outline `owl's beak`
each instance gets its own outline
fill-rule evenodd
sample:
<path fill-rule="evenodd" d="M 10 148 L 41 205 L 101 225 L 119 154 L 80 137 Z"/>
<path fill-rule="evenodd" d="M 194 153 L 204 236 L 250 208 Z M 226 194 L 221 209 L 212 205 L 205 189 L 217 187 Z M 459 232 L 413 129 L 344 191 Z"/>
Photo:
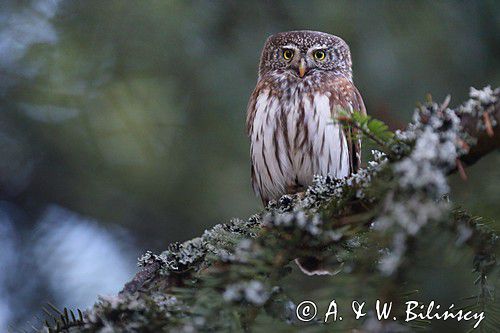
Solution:
<path fill-rule="evenodd" d="M 299 72 L 300 79 L 301 78 L 303 78 L 307 70 L 307 68 L 306 63 L 304 58 L 301 58 L 299 62 L 299 68 L 298 66 Z"/>

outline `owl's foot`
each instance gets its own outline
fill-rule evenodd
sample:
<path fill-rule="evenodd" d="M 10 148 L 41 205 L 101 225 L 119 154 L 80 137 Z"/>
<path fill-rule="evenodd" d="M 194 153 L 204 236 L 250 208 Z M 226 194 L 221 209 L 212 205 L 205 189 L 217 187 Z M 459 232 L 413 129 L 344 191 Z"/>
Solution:
<path fill-rule="evenodd" d="M 305 193 L 305 191 L 301 191 L 296 193 L 295 194 L 297 198 L 297 199 L 301 200 L 304 199 L 306 191 Z"/>

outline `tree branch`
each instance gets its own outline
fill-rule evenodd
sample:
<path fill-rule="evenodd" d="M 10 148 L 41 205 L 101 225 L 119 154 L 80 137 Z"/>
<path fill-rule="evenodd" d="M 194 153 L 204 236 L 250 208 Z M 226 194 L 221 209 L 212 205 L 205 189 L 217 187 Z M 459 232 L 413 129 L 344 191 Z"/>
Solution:
<path fill-rule="evenodd" d="M 477 139 L 477 143 L 468 148 L 468 152 L 461 156 L 460 159 L 470 166 L 477 162 L 480 159 L 495 150 L 500 148 L 500 119 L 500 87 L 491 93 L 496 97 L 496 101 L 486 101 L 486 107 L 482 109 L 471 109 L 464 112 L 464 108 L 472 107 L 468 102 L 454 110 L 461 120 L 461 128 L 472 137 Z M 120 294 L 127 293 L 133 293 L 144 287 L 156 277 L 160 268 L 159 262 L 155 261 L 145 265 L 130 282 L 126 284 Z M 487 133 L 483 114 L 488 114 L 491 122 L 495 124 L 493 135 Z M 473 93 L 477 90 L 472 89 L 471 97 L 479 95 Z M 172 282 L 168 282 L 167 286 L 172 285 Z M 458 170 L 456 167 L 453 172 Z M 178 284 L 177 280 L 174 285 Z"/>
<path fill-rule="evenodd" d="M 236 219 L 227 224 L 220 224 L 205 232 L 202 236 L 183 243 L 172 243 L 165 252 L 157 255 L 147 252 L 140 260 L 141 269 L 116 297 L 104 298 L 85 314 L 82 331 L 93 331 L 105 327 L 117 330 L 161 331 L 168 327 L 182 328 L 187 331 L 201 329 L 215 331 L 222 330 L 249 329 L 260 310 L 265 309 L 268 315 L 292 322 L 294 317 L 289 312 L 293 306 L 278 282 L 288 272 L 287 265 L 295 258 L 314 257 L 316 262 L 330 270 L 342 271 L 344 264 L 351 262 L 357 268 L 344 274 L 379 274 L 390 282 L 382 297 L 387 298 L 398 296 L 414 248 L 419 241 L 418 232 L 431 222 L 444 222 L 454 234 L 469 228 L 474 229 L 459 236 L 477 252 L 474 267 L 484 281 L 494 265 L 497 235 L 484 231 L 466 218 L 454 216 L 448 203 L 441 199 L 448 189 L 446 175 L 457 170 L 458 158 L 470 165 L 489 153 L 500 147 L 500 88 L 493 91 L 488 87 L 482 90 L 471 89 L 470 100 L 453 110 L 448 108 L 448 100 L 440 105 L 431 101 L 417 111 L 414 122 L 403 132 L 390 138 L 391 159 L 380 152 L 374 152 L 374 160 L 365 168 L 345 179 L 333 179 L 329 177 L 317 177 L 311 187 L 302 195 L 285 195 L 277 202 L 270 203 L 264 211 L 245 220 Z M 463 222 L 449 223 L 449 219 L 458 218 Z M 484 240 L 488 240 L 488 246 L 479 246 Z"/>
<path fill-rule="evenodd" d="M 462 128 L 472 137 L 477 139 L 477 143 L 473 145 L 469 152 L 461 158 L 467 165 L 472 165 L 484 156 L 495 150 L 500 149 L 500 96 L 498 87 L 493 94 L 493 95 L 497 97 L 496 102 L 492 102 L 486 109 L 478 111 L 483 113 L 479 117 L 477 113 L 463 113 L 460 115 Z M 491 126 L 492 126 L 492 132 L 485 130 Z M 489 126 L 486 125 L 485 118 L 489 122 Z"/>

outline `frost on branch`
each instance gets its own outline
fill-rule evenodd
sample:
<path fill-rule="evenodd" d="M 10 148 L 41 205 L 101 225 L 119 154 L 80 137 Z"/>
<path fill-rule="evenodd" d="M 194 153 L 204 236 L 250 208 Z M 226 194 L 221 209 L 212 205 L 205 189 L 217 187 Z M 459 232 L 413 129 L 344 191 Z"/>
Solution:
<path fill-rule="evenodd" d="M 474 255 L 473 271 L 478 275 L 481 304 L 486 307 L 491 287 L 485 281 L 496 265 L 495 251 L 498 237 L 475 219 L 455 208 L 446 196 L 449 190 L 447 175 L 460 167 L 460 160 L 473 156 L 474 161 L 500 146 L 498 127 L 500 90 L 487 87 L 481 90 L 471 88 L 469 100 L 454 110 L 448 107 L 449 99 L 441 104 L 430 101 L 416 109 L 413 120 L 404 131 L 390 133 L 384 123 L 356 114 L 350 119 L 343 119 L 348 125 L 358 127 L 367 138 L 381 145 L 381 151 L 373 151 L 367 166 L 344 180 L 317 176 L 305 193 L 284 196 L 276 202 L 271 202 L 264 211 L 245 220 L 235 219 L 226 224 L 218 224 L 199 237 L 183 243 L 173 243 L 161 254 L 146 253 L 138 262 L 142 269 L 117 297 L 100 299 L 94 307 L 85 312 L 83 323 L 61 322 L 57 331 L 71 326 L 73 331 L 103 332 L 114 331 L 171 331 L 182 332 L 211 331 L 232 331 L 251 328 L 257 316 L 265 316 L 293 325 L 297 324 L 293 316 L 295 306 L 283 281 L 292 269 L 290 263 L 297 257 L 314 257 L 335 274 L 362 280 L 376 278 L 385 283 L 384 288 L 374 288 L 374 297 L 391 298 L 401 294 L 402 281 L 412 260 L 412 249 L 421 239 L 422 232 L 440 228 L 456 237 L 455 246 L 467 247 Z M 376 332 L 389 328 L 383 322 L 373 326 L 370 320 L 350 324 L 377 328 Z M 406 323 L 388 323 L 399 327 Z"/>

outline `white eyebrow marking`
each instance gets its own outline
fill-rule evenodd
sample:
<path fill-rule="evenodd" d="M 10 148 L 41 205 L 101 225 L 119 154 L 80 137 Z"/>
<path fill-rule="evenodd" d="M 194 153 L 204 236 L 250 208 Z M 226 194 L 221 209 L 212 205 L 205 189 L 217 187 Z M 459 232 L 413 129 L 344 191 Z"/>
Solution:
<path fill-rule="evenodd" d="M 319 45 L 315 45 L 309 48 L 309 50 L 327 49 L 331 47 L 330 46 L 325 44 L 320 44 L 322 45 L 317 44 Z"/>

